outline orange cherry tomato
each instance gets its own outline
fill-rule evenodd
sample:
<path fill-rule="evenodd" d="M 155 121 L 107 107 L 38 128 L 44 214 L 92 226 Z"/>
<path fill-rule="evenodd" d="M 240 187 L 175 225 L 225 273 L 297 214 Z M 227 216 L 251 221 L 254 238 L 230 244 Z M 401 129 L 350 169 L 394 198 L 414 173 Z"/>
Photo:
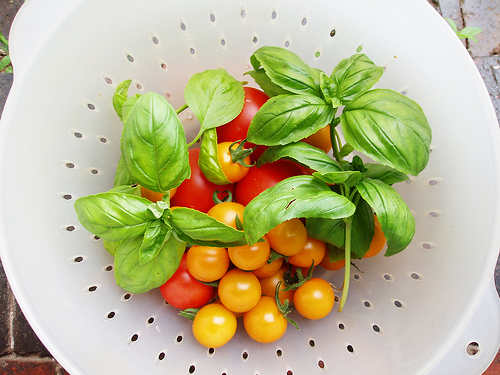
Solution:
<path fill-rule="evenodd" d="M 323 268 L 327 270 L 333 271 L 341 269 L 345 266 L 345 260 L 336 261 L 332 262 L 330 261 L 328 253 L 326 253 L 325 256 L 319 265 Z"/>
<path fill-rule="evenodd" d="M 218 290 L 220 300 L 225 307 L 234 312 L 246 312 L 253 308 L 258 302 L 261 296 L 261 285 L 258 278 L 253 273 L 234 268 L 226 273 L 220 280 Z"/>
<path fill-rule="evenodd" d="M 219 163 L 224 174 L 228 180 L 234 183 L 239 181 L 248 174 L 250 166 L 252 162 L 250 156 L 243 159 L 243 163 L 247 165 L 247 166 L 241 164 L 237 162 L 234 162 L 231 154 L 230 147 L 233 142 L 222 142 L 217 145 L 217 152 Z M 232 147 L 233 150 L 237 149 L 240 143 L 235 143 Z"/>
<path fill-rule="evenodd" d="M 217 204 L 208 210 L 207 214 L 212 217 L 223 223 L 237 229 L 236 220 L 237 215 L 241 223 L 243 223 L 243 215 L 244 207 L 242 204 L 234 202 L 222 202 Z"/>
<path fill-rule="evenodd" d="M 253 273 L 258 277 L 261 278 L 273 275 L 274 274 L 280 269 L 284 261 L 284 258 L 278 258 L 271 262 L 272 263 L 267 263 L 267 260 L 266 262 L 263 266 L 254 270 L 253 269 Z"/>
<path fill-rule="evenodd" d="M 382 250 L 386 243 L 386 239 L 384 234 L 381 228 L 381 225 L 376 215 L 374 215 L 374 235 L 370 244 L 369 250 L 365 254 L 362 258 L 367 258 L 372 257 L 378 254 Z"/>
<path fill-rule="evenodd" d="M 285 256 L 291 256 L 301 251 L 306 243 L 307 237 L 307 231 L 304 225 L 300 219 L 295 218 L 284 222 L 278 225 L 266 234 L 272 249 Z"/>
<path fill-rule="evenodd" d="M 325 280 L 321 278 L 312 278 L 297 289 L 294 295 L 294 306 L 299 313 L 306 318 L 311 319 L 320 319 L 328 315 L 334 306 L 335 298 L 334 291 L 331 285 Z"/>
<path fill-rule="evenodd" d="M 153 191 L 142 186 L 140 188 L 141 192 L 141 196 L 148 199 L 153 202 L 161 201 L 163 198 L 164 194 L 162 193 Z M 172 188 L 174 189 L 170 189 L 170 198 L 172 198 L 175 194 L 177 190 L 177 188 Z"/>
<path fill-rule="evenodd" d="M 330 125 L 327 125 L 319 130 L 315 133 L 310 136 L 303 139 L 303 141 L 313 146 L 321 149 L 327 153 L 332 149 L 332 146 L 330 132 Z"/>
<path fill-rule="evenodd" d="M 220 279 L 227 272 L 230 263 L 228 253 L 226 249 L 221 247 L 201 246 L 194 245 L 187 251 L 186 258 L 187 268 L 193 277 L 202 282 L 212 282 Z"/>
<path fill-rule="evenodd" d="M 321 263 L 326 253 L 326 246 L 324 242 L 313 238 L 308 237 L 303 249 L 298 253 L 289 257 L 289 263 L 295 266 L 305 268 L 310 267 L 314 263 L 314 267 Z"/>
<path fill-rule="evenodd" d="M 269 258 L 270 254 L 270 249 L 269 242 L 264 235 L 263 237 L 264 241 L 262 242 L 257 242 L 252 245 L 246 245 L 235 247 L 229 247 L 228 250 L 229 257 L 232 263 L 237 267 L 243 270 L 247 271 L 251 271 L 264 266 Z"/>
<path fill-rule="evenodd" d="M 245 329 L 249 336 L 256 341 L 262 343 L 270 343 L 275 341 L 282 337 L 286 331 L 288 322 L 276 305 L 275 299 L 267 296 L 262 296 L 256 306 L 244 314 L 243 321 Z"/>
<path fill-rule="evenodd" d="M 280 281 L 282 282 L 280 288 L 279 294 L 279 298 L 282 304 L 287 298 L 291 303 L 293 300 L 293 296 L 296 290 L 283 291 L 286 287 L 284 281 L 284 273 L 288 270 L 288 266 L 284 263 L 277 272 L 270 276 L 259 278 L 262 290 L 262 294 L 274 298 L 275 296 L 276 286 Z"/>

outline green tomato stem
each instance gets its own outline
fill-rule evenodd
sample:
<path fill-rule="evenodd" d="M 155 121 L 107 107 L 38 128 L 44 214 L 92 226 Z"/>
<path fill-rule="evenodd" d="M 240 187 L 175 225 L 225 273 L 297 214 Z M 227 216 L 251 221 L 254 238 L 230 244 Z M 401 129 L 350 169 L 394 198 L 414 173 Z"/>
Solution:
<path fill-rule="evenodd" d="M 342 158 L 340 154 L 339 144 L 337 131 L 335 126 L 330 125 L 330 138 L 331 138 L 333 154 L 336 160 L 339 164 L 342 160 Z"/>
<path fill-rule="evenodd" d="M 339 313 L 343 310 L 347 297 L 349 288 L 350 280 L 350 272 L 351 250 L 352 224 L 352 217 L 344 219 L 346 225 L 345 230 L 345 266 L 344 283 L 342 295 L 339 308 Z"/>
<path fill-rule="evenodd" d="M 184 105 L 180 107 L 176 110 L 176 114 L 178 114 L 182 112 L 183 111 L 189 107 L 187 106 L 189 105 L 185 104 Z"/>

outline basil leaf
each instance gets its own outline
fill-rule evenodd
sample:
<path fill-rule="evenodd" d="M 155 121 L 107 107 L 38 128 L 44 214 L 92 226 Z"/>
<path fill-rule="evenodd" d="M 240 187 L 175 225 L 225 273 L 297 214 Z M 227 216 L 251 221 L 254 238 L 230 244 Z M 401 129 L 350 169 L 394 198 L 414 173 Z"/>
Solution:
<path fill-rule="evenodd" d="M 403 182 L 408 180 L 408 176 L 405 174 L 393 168 L 379 164 L 373 163 L 365 163 L 364 165 L 367 169 L 365 177 L 379 180 L 389 185 L 396 183 Z"/>
<path fill-rule="evenodd" d="M 110 255 L 115 256 L 117 250 L 120 244 L 120 241 L 110 241 L 102 239 L 104 248 Z"/>
<path fill-rule="evenodd" d="M 333 119 L 336 110 L 322 99 L 317 96 L 303 94 L 290 96 L 282 95 L 271 98 L 261 107 L 252 120 L 248 130 L 247 137 L 248 141 L 253 143 L 270 146 L 284 144 L 299 141 L 313 134 L 328 124 Z"/>
<path fill-rule="evenodd" d="M 272 146 L 266 149 L 257 162 L 257 166 L 259 167 L 264 164 L 273 162 L 283 158 L 297 162 L 311 169 L 325 173 L 328 172 L 334 172 L 343 170 L 337 162 L 332 159 L 322 150 L 303 142 L 297 142 L 281 146 Z"/>
<path fill-rule="evenodd" d="M 320 78 L 320 86 L 321 92 L 325 101 L 334 107 L 338 107 L 343 103 L 337 98 L 336 94 L 337 89 L 335 84 L 331 78 L 326 75 L 321 71 Z"/>
<path fill-rule="evenodd" d="M 195 74 L 192 76 L 185 87 L 184 96 L 187 104 L 193 112 L 200 122 L 201 126 L 200 134 L 207 129 L 211 129 L 224 124 L 236 118 L 243 108 L 244 98 L 244 92 L 242 84 L 227 73 L 224 69 L 209 70 Z"/>
<path fill-rule="evenodd" d="M 301 218 L 320 217 L 333 219 L 351 216 L 355 210 L 354 204 L 344 197 L 330 190 L 328 185 L 312 176 L 304 175 L 288 178 L 269 188 L 256 197 L 244 208 L 244 232 L 248 242 L 252 244 L 279 224 L 293 218 Z"/>
<path fill-rule="evenodd" d="M 171 189 L 180 185 L 182 181 L 190 176 L 187 145 L 184 131 L 181 123 L 174 109 L 163 96 L 149 91 L 138 99 L 125 123 L 121 140 L 121 147 L 124 164 L 129 173 L 140 185 L 153 191 L 166 193 Z"/>
<path fill-rule="evenodd" d="M 118 286 L 132 293 L 137 294 L 144 293 L 162 285 L 174 274 L 178 267 L 186 247 L 186 243 L 176 240 L 175 236 L 170 236 L 153 259 L 145 264 L 138 263 L 140 258 L 139 253 L 142 240 L 142 237 L 137 237 L 124 240 L 120 243 L 115 255 L 115 277 Z"/>
<path fill-rule="evenodd" d="M 417 103 L 405 96 L 391 90 L 382 89 L 368 91 L 347 105 L 344 109 L 341 119 L 343 133 L 347 142 L 357 149 L 381 164 L 387 165 L 407 174 L 418 175 L 426 166 L 429 158 L 431 135 L 431 130 L 424 113 Z"/>
<path fill-rule="evenodd" d="M 415 220 L 408 206 L 394 188 L 378 180 L 366 179 L 357 185 L 358 192 L 361 196 L 373 209 L 377 215 L 379 221 L 383 232 L 387 240 L 387 250 L 384 256 L 390 256 L 398 253 L 403 250 L 409 245 L 413 238 L 415 230 Z"/>
<path fill-rule="evenodd" d="M 246 241 L 243 232 L 225 224 L 206 214 L 190 208 L 183 207 L 179 207 L 172 211 L 170 219 L 173 225 L 176 235 L 182 240 L 194 245 L 224 247 L 232 247 L 245 245 Z"/>
<path fill-rule="evenodd" d="M 218 185 L 223 185 L 231 183 L 231 182 L 225 175 L 221 167 L 218 156 L 218 152 L 217 133 L 215 128 L 204 131 L 203 133 L 199 156 L 198 162 L 200 169 L 206 178 L 211 182 Z"/>
<path fill-rule="evenodd" d="M 337 247 L 328 243 L 325 243 L 327 252 L 330 262 L 335 262 L 340 261 L 345 259 L 345 250 Z"/>
<path fill-rule="evenodd" d="M 92 233 L 106 240 L 113 241 L 118 241 L 124 238 L 136 237 L 142 235 L 146 229 L 150 218 L 147 212 L 148 205 L 151 203 L 148 199 L 128 194 L 107 192 L 109 193 L 100 193 L 79 198 L 75 202 L 75 209 L 80 223 L 88 230 Z"/>
<path fill-rule="evenodd" d="M 133 96 L 129 97 L 125 103 L 124 104 L 122 110 L 122 121 L 125 122 L 128 118 L 133 107 L 141 96 L 140 94 L 136 94 Z"/>
<path fill-rule="evenodd" d="M 289 95 L 294 94 L 273 83 L 266 73 L 263 68 L 258 68 L 260 69 L 250 71 L 244 74 L 250 75 L 263 91 L 270 97 L 281 95 L 285 95 L 283 94 Z"/>
<path fill-rule="evenodd" d="M 289 50 L 279 47 L 264 46 L 255 51 L 250 60 L 255 70 L 257 70 L 262 66 L 270 80 L 270 81 L 288 91 L 298 94 L 308 94 L 316 96 L 320 95 L 318 71 L 311 68 L 297 55 Z"/>
<path fill-rule="evenodd" d="M 117 186 L 109 190 L 108 192 L 113 193 L 121 193 L 133 195 L 141 197 L 141 190 L 139 185 L 138 184 L 134 184 L 132 185 L 123 185 Z"/>
<path fill-rule="evenodd" d="M 148 226 L 144 234 L 139 250 L 139 264 L 143 265 L 154 259 L 158 254 L 162 247 L 165 241 L 168 240 L 170 232 L 168 227 L 164 224 L 162 220 L 155 220 L 149 222 Z"/>
<path fill-rule="evenodd" d="M 126 168 L 125 164 L 123 160 L 123 157 L 120 157 L 120 158 L 117 165 L 114 180 L 114 187 L 116 187 L 126 185 L 131 185 L 136 184 L 136 182 L 132 176 L 130 174 Z"/>
<path fill-rule="evenodd" d="M 351 154 L 354 150 L 354 149 L 350 144 L 346 143 L 345 143 L 342 147 L 340 151 L 340 157 L 343 158 Z"/>
<path fill-rule="evenodd" d="M 317 172 L 313 173 L 314 177 L 318 178 L 328 184 L 341 184 L 345 186 L 350 188 L 355 186 L 365 177 L 362 173 L 358 171 L 336 171 L 334 172 Z"/>
<path fill-rule="evenodd" d="M 374 222 L 373 211 L 366 201 L 361 199 L 357 206 L 353 216 L 351 242 L 351 254 L 352 258 L 362 258 L 369 249 L 374 233 Z M 340 253 L 335 256 L 334 259 L 330 258 L 331 261 L 340 260 L 345 259 L 345 253 L 343 249 L 345 248 L 345 222 L 341 219 L 310 218 L 306 220 L 306 228 L 310 237 L 318 239 L 339 249 L 342 249 Z"/>
<path fill-rule="evenodd" d="M 131 79 L 123 81 L 119 84 L 118 85 L 114 93 L 112 100 L 113 107 L 115 111 L 121 120 L 122 120 L 122 109 L 128 97 L 128 90 L 130 86 L 132 80 Z"/>
<path fill-rule="evenodd" d="M 383 73 L 383 68 L 375 65 L 365 54 L 354 54 L 354 55 L 341 61 L 334 69 L 330 77 L 336 88 L 336 97 L 344 104 L 345 104 L 355 99 L 368 90 L 380 79 Z"/>

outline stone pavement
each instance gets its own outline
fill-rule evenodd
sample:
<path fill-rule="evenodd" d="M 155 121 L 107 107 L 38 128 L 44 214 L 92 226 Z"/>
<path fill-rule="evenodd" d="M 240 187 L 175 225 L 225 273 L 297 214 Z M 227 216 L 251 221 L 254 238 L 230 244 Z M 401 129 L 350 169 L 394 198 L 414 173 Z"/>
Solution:
<path fill-rule="evenodd" d="M 54 359 L 37 337 L 24 317 L 10 289 L 2 267 L 0 258 L 0 375 L 63 375 L 68 374 Z M 478 43 L 464 40 L 464 45 L 470 52 L 487 87 L 498 117 L 500 120 L 500 0 L 428 0 L 440 14 L 453 20 L 460 29 L 467 26 L 473 26 L 481 28 L 483 32 L 477 36 Z M 4 36 L 8 37 L 10 26 L 15 15 L 24 1 L 20 0 L 0 0 L 0 29 Z M 7 96 L 12 84 L 12 74 L 0 73 L 0 117 Z M 500 353 L 488 369 L 483 375 L 500 375 Z M 500 294 L 500 261 L 496 266 L 495 279 L 497 289 Z"/>

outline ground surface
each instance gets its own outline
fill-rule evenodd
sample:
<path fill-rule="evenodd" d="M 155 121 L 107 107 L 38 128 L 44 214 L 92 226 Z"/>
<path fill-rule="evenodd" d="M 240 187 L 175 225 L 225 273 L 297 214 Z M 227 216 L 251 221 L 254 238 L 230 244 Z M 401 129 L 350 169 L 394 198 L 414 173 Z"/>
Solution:
<path fill-rule="evenodd" d="M 0 258 L 0 374 L 25 375 L 63 375 L 67 373 L 54 359 L 37 337 L 24 317 L 10 289 L 2 267 Z M 498 117 L 500 120 L 500 0 L 428 0 L 440 14 L 453 20 L 460 29 L 467 26 L 480 27 L 484 31 L 477 36 L 477 43 L 464 40 L 464 45 L 470 52 L 484 80 L 490 95 Z M 24 1 L 20 0 L 0 0 L 0 29 L 4 36 L 8 37 L 10 26 L 15 15 Z M 0 116 L 7 96 L 12 84 L 12 74 L 0 72 Z M 500 375 L 500 353 L 488 369 L 483 375 Z M 500 292 L 500 264 L 497 264 L 495 279 L 497 288 Z"/>

